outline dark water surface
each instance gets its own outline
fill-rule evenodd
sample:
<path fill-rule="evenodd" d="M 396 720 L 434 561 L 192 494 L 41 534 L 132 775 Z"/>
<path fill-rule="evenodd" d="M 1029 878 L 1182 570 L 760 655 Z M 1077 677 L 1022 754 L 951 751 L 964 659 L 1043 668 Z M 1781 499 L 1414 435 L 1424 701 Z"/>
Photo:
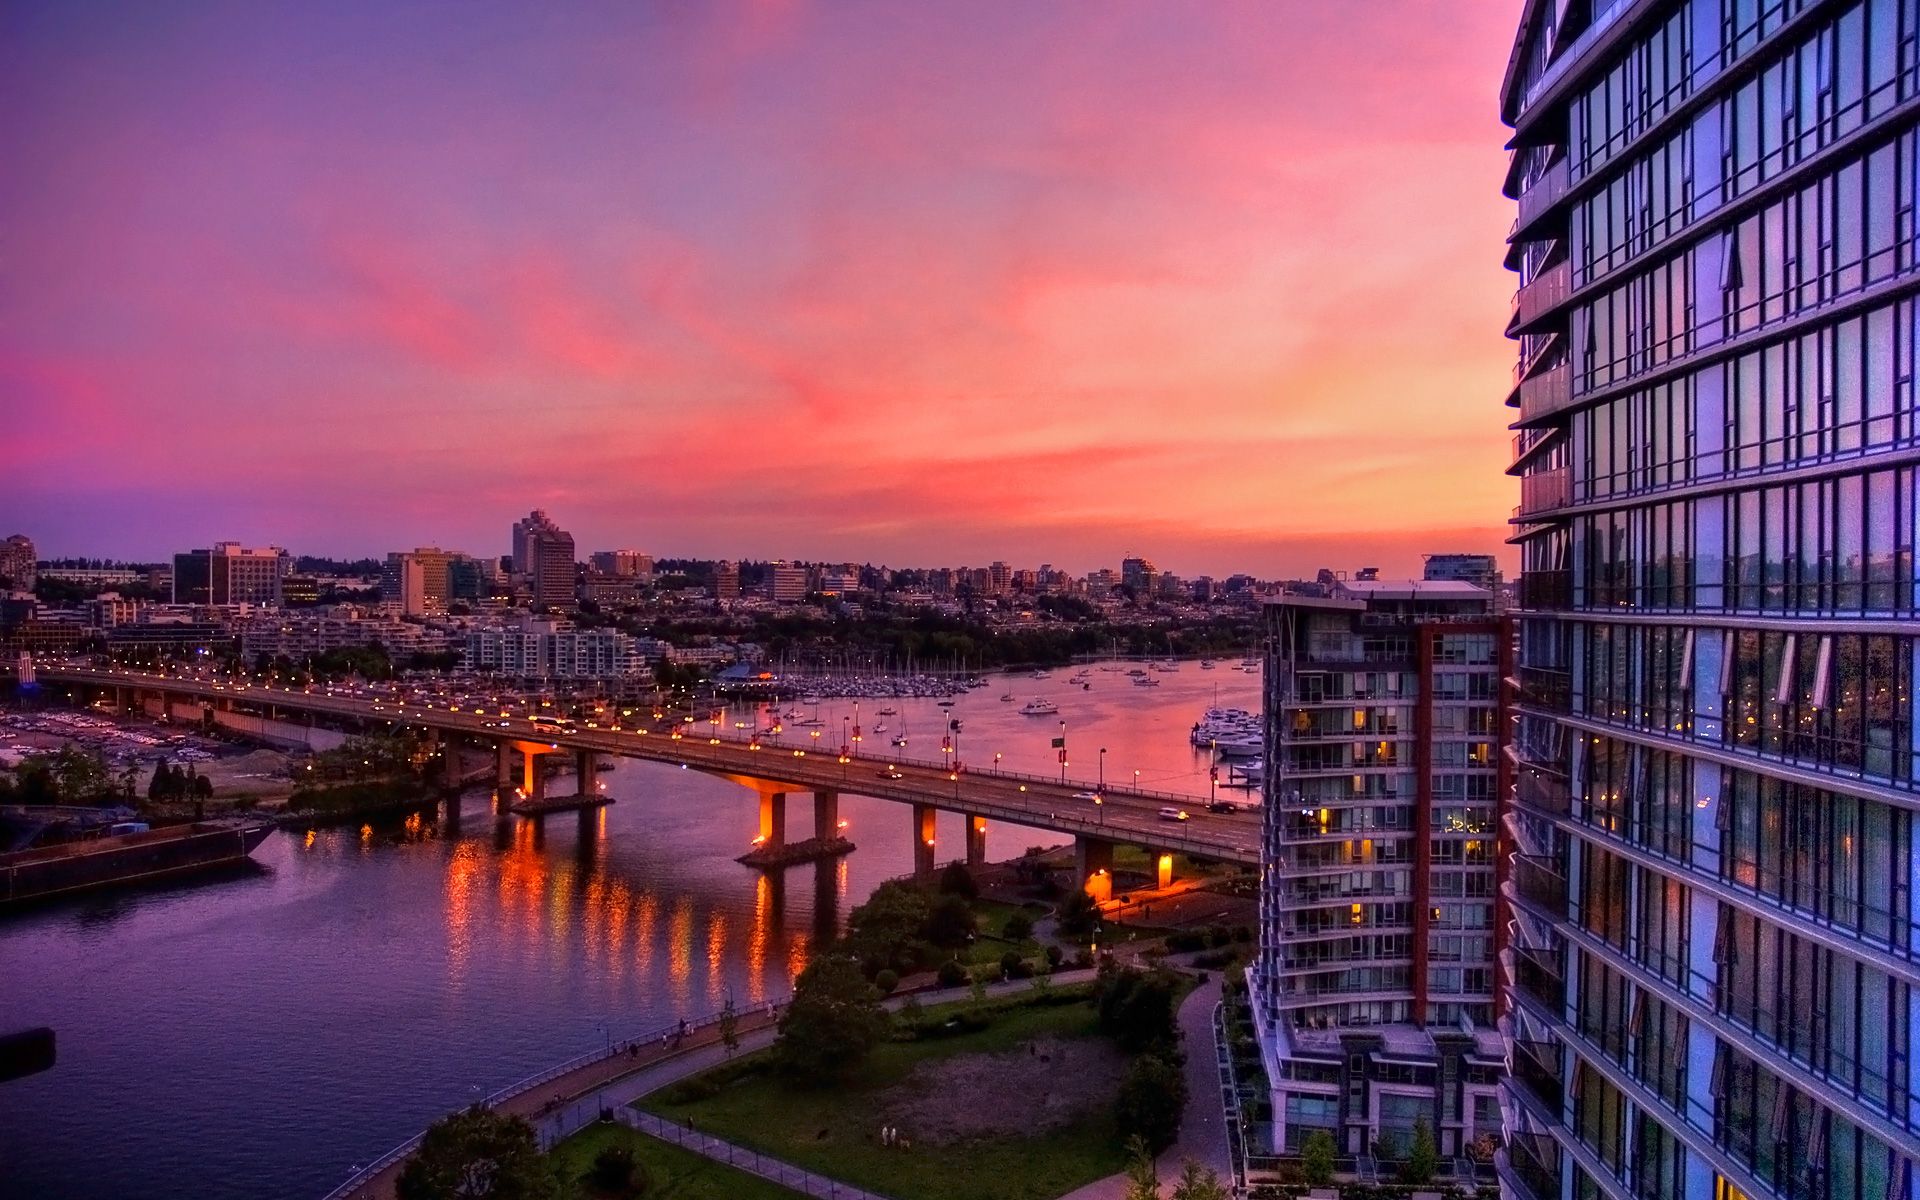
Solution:
<path fill-rule="evenodd" d="M 602 777 L 617 803 L 583 822 L 572 814 L 497 822 L 484 798 L 470 796 L 458 826 L 417 817 L 404 827 L 276 834 L 257 852 L 255 868 L 213 881 L 109 894 L 0 917 L 0 1032 L 51 1024 L 59 1036 L 59 1065 L 44 1074 L 0 1085 L 0 1197 L 90 1200 L 287 1197 L 316 1200 L 349 1173 L 453 1107 L 614 1039 L 719 1007 L 728 988 L 743 1006 L 784 994 L 806 953 L 882 880 L 912 869 L 906 807 L 846 794 L 840 812 L 860 850 L 846 859 L 765 876 L 733 863 L 757 830 L 752 792 L 694 772 L 628 761 Z M 1207 759 L 1189 750 L 1184 731 L 1209 702 L 1255 707 L 1258 676 L 1188 664 L 1156 689 L 1132 688 L 1119 673 L 1092 674 L 1093 689 L 1069 688 L 1064 670 L 1045 680 L 1002 680 L 958 699 L 962 756 L 972 763 L 1057 773 L 1050 741 L 1067 719 L 1072 777 L 1092 780 L 1104 744 L 1108 780 L 1204 794 Z M 912 758 L 940 757 L 941 711 L 929 700 L 890 702 L 900 713 L 878 718 L 879 701 L 862 702 L 862 724 L 886 721 L 890 732 L 862 742 L 871 753 L 899 754 L 887 741 L 905 723 Z M 1063 836 L 996 823 L 988 831 L 991 858 Z M 1058 702 L 1059 718 L 1027 718 L 997 698 L 1009 690 Z M 943 862 L 963 845 L 959 816 L 941 813 L 937 834 Z M 821 703 L 823 740 L 853 714 L 850 700 Z M 808 798 L 789 798 L 792 836 L 811 832 Z"/>

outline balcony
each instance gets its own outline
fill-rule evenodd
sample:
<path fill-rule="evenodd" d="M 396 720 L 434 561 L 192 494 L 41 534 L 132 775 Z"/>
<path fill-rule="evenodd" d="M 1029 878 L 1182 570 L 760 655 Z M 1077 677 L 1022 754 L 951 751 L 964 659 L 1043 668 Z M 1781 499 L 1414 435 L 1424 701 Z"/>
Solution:
<path fill-rule="evenodd" d="M 1566 303 L 1571 293 L 1571 271 L 1570 260 L 1563 258 L 1557 263 L 1544 269 L 1531 281 L 1516 292 L 1513 298 L 1512 317 L 1507 331 L 1509 337 L 1535 331 L 1534 326 L 1544 317 Z"/>
<path fill-rule="evenodd" d="M 1561 1150 L 1550 1137 L 1529 1133 L 1514 1133 L 1504 1148 L 1507 1168 L 1506 1177 L 1518 1185 L 1517 1194 L 1524 1200 L 1558 1200 L 1561 1194 Z"/>
<path fill-rule="evenodd" d="M 1547 214 L 1567 196 L 1572 182 L 1569 157 L 1561 153 L 1518 199 L 1518 217 L 1513 236 L 1514 241 L 1535 241 L 1544 234 L 1538 227 Z"/>
<path fill-rule="evenodd" d="M 1510 1056 L 1511 1078 L 1523 1087 L 1551 1114 L 1557 1117 L 1561 1114 L 1564 1085 L 1559 1071 L 1547 1064 L 1559 1062 L 1560 1048 L 1551 1042 L 1541 1043 L 1514 1039 Z"/>
<path fill-rule="evenodd" d="M 1568 914 L 1568 887 L 1566 878 L 1544 860 L 1533 856 L 1517 854 L 1513 857 L 1510 885 L 1516 899 L 1546 916 L 1555 923 L 1566 922 Z"/>
<path fill-rule="evenodd" d="M 1554 366 L 1536 372 L 1522 379 L 1517 386 L 1521 422 L 1525 423 L 1540 419 L 1567 407 L 1571 399 L 1571 369 L 1568 363 L 1562 362 Z"/>
<path fill-rule="evenodd" d="M 1550 668 L 1521 666 L 1518 670 L 1517 677 L 1520 688 L 1519 699 L 1525 703 L 1557 712 L 1568 711 L 1571 697 L 1571 674 L 1567 671 Z"/>
<path fill-rule="evenodd" d="M 1516 777 L 1516 797 L 1521 806 L 1555 817 L 1567 817 L 1571 814 L 1570 789 L 1566 780 L 1541 769 L 1523 765 Z"/>
<path fill-rule="evenodd" d="M 1513 952 L 1513 983 L 1516 990 L 1526 994 L 1545 1011 L 1557 1015 L 1564 1015 L 1566 990 L 1564 979 L 1552 957 L 1540 951 L 1516 946 Z"/>
<path fill-rule="evenodd" d="M 1572 502 L 1572 476 L 1570 466 L 1562 466 L 1521 476 L 1521 502 L 1518 515 L 1524 518 L 1566 507 Z"/>
<path fill-rule="evenodd" d="M 1572 594 L 1572 572 L 1567 570 L 1535 571 L 1523 573 L 1519 581 L 1520 605 L 1522 609 L 1540 611 L 1564 611 L 1571 608 Z"/>

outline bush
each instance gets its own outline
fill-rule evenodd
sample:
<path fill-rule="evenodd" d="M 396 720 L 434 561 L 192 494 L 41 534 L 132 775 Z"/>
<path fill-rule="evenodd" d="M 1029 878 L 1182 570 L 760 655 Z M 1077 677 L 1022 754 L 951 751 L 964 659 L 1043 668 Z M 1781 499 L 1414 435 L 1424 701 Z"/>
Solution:
<path fill-rule="evenodd" d="M 1028 978 L 1032 973 L 1018 952 L 1009 950 L 1001 956 L 1000 965 L 1002 973 L 1006 978 L 1015 979 Z"/>
<path fill-rule="evenodd" d="M 1064 958 L 1064 953 L 1058 945 L 1048 945 L 1045 951 L 1046 958 L 1050 966 L 1057 969 L 1061 964 Z"/>
<path fill-rule="evenodd" d="M 602 1191 L 620 1193 L 626 1192 L 632 1187 L 635 1165 L 631 1148 L 624 1146 L 608 1146 L 600 1151 L 595 1157 L 590 1176 L 594 1185 Z"/>
<path fill-rule="evenodd" d="M 1301 1156 L 1303 1172 L 1308 1183 L 1322 1187 L 1332 1182 L 1336 1166 L 1337 1148 L 1332 1134 L 1325 1129 L 1315 1129 L 1308 1133 L 1302 1144 Z"/>
<path fill-rule="evenodd" d="M 1232 940 L 1232 934 L 1223 926 L 1216 925 L 1209 927 L 1207 933 L 1207 944 L 1214 948 L 1224 947 L 1230 944 Z"/>
<path fill-rule="evenodd" d="M 1116 1114 L 1121 1137 L 1139 1135 L 1156 1155 L 1176 1140 L 1186 1097 L 1184 1074 L 1177 1066 L 1153 1054 L 1141 1054 L 1129 1066 L 1118 1097 Z"/>
<path fill-rule="evenodd" d="M 968 972 L 958 961 L 950 959 L 940 965 L 937 975 L 938 982 L 942 987 L 949 988 L 962 986 L 969 982 Z"/>
<path fill-rule="evenodd" d="M 1204 949 L 1207 943 L 1203 934 L 1190 931 L 1179 931 L 1166 936 L 1164 943 L 1169 952 L 1186 952 Z"/>
<path fill-rule="evenodd" d="M 1023 942 L 1032 936 L 1034 923 L 1030 915 L 1023 911 L 1016 911 L 1008 916 L 1004 926 L 1004 936 L 1009 940 L 1015 942 Z"/>
<path fill-rule="evenodd" d="M 873 979 L 874 986 L 884 995 L 890 995 L 899 985 L 899 975 L 891 969 L 883 968 L 876 973 Z"/>
<path fill-rule="evenodd" d="M 1233 930 L 1233 941 L 1241 943 L 1250 943 L 1253 939 L 1253 931 L 1248 925 L 1240 925 Z"/>
<path fill-rule="evenodd" d="M 1101 1030 L 1128 1051 L 1140 1051 L 1162 1044 L 1171 1046 L 1175 1038 L 1174 1005 L 1175 979 L 1163 970 L 1149 974 L 1130 968 L 1115 970 L 1103 969 L 1095 989 Z"/>
<path fill-rule="evenodd" d="M 1091 932 L 1100 917 L 1098 905 L 1092 896 L 1083 889 L 1074 889 L 1061 904 L 1058 919 L 1058 925 L 1061 933 L 1070 937 L 1081 937 Z"/>

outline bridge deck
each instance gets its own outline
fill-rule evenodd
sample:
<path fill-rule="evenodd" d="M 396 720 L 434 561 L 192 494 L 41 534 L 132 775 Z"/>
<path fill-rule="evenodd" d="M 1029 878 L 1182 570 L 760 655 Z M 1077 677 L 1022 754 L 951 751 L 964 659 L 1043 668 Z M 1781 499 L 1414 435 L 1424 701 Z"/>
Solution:
<path fill-rule="evenodd" d="M 969 768 L 956 776 L 943 765 L 905 760 L 852 758 L 729 736 L 713 737 L 656 728 L 559 730 L 527 720 L 317 691 L 164 676 L 135 671 L 50 666 L 39 670 L 40 680 L 86 686 L 131 688 L 308 714 L 396 724 L 497 741 L 536 741 L 557 750 L 585 751 L 680 765 L 712 774 L 763 780 L 797 790 L 846 792 L 965 813 L 1056 831 L 1249 865 L 1259 862 L 1260 819 L 1257 813 L 1208 813 L 1204 800 L 1109 787 L 1098 804 L 1077 795 L 1089 786 L 1083 782 L 1056 783 L 1034 776 Z M 1158 812 L 1169 804 L 1190 814 L 1184 821 L 1162 820 Z"/>

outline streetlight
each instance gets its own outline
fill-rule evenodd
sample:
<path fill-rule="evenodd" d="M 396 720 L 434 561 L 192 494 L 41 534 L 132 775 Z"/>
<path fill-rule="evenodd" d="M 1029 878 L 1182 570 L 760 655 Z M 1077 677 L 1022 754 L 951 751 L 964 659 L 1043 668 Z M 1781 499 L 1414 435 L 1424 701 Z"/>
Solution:
<path fill-rule="evenodd" d="M 1104 793 L 1104 757 L 1107 752 L 1106 748 L 1103 747 L 1098 750 L 1099 758 L 1099 780 L 1098 791 Z"/>

